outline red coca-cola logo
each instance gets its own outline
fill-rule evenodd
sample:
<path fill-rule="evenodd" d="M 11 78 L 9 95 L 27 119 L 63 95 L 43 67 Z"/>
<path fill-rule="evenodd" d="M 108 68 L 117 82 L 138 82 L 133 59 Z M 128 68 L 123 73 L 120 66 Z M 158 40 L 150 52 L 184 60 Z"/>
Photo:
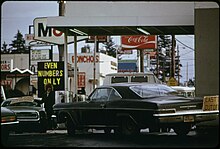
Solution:
<path fill-rule="evenodd" d="M 133 42 L 138 44 L 147 43 L 148 41 L 148 36 L 129 36 L 127 40 L 128 43 L 132 43 Z"/>
<path fill-rule="evenodd" d="M 152 35 L 148 36 L 122 36 L 121 39 L 122 46 L 123 50 L 134 49 L 156 49 L 157 47 L 157 40 L 156 36 Z"/>

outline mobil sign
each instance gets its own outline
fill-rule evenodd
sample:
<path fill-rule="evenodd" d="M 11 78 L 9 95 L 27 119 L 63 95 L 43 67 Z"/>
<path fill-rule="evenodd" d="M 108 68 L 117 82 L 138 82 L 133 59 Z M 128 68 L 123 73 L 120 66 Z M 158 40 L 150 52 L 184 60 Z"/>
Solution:
<path fill-rule="evenodd" d="M 45 17 L 41 17 L 43 18 L 35 18 L 34 21 L 34 40 L 44 41 L 45 42 L 61 45 L 62 44 L 64 44 L 64 33 L 60 31 L 55 29 L 56 28 L 48 27 L 47 24 L 47 18 Z M 74 36 L 68 36 L 67 41 L 67 43 L 73 43 L 74 41 Z M 88 38 L 88 36 L 77 36 L 77 41 L 79 41 L 84 40 Z"/>
<path fill-rule="evenodd" d="M 133 36 L 121 36 L 121 40 L 122 48 L 123 50 L 140 49 L 156 49 L 157 47 L 157 36 L 153 35 L 146 36 L 142 35 L 137 35 Z"/>

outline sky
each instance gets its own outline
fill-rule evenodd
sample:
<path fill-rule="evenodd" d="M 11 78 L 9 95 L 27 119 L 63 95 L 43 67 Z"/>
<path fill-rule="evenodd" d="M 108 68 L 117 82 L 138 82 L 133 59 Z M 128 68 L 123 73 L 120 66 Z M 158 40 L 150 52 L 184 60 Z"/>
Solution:
<path fill-rule="evenodd" d="M 59 9 L 57 1 L 5 1 L 1 6 L 1 48 L 4 41 L 6 44 L 10 44 L 14 38 L 18 30 L 24 35 L 29 33 L 29 25 L 33 25 L 33 21 L 35 18 L 42 17 L 58 16 L 59 14 Z M 177 43 L 179 47 L 180 55 L 180 63 L 184 66 L 182 67 L 181 68 L 181 75 L 183 76 L 180 80 L 182 83 L 188 79 L 193 79 L 195 75 L 194 62 L 194 35 L 176 35 Z M 113 40 L 115 44 L 120 45 L 120 37 L 114 37 Z M 80 49 L 86 44 L 83 42 L 79 42 L 78 45 L 78 49 Z M 188 72 L 187 69 L 187 63 L 188 65 Z"/>

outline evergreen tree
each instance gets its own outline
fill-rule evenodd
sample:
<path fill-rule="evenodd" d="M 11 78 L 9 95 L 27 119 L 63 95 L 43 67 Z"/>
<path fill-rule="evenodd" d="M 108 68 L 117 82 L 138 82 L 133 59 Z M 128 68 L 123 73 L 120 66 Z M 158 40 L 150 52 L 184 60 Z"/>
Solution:
<path fill-rule="evenodd" d="M 109 42 L 104 43 L 104 47 L 106 48 L 106 54 L 108 55 L 116 58 L 117 50 L 118 50 L 117 47 L 113 41 L 113 40 L 112 36 L 109 40 Z M 104 51 L 100 51 L 103 53 L 104 53 Z"/>
<path fill-rule="evenodd" d="M 13 43 L 9 45 L 12 46 L 12 53 L 28 53 L 28 50 L 25 46 L 25 41 L 23 37 L 23 36 L 19 30 L 18 30 L 17 34 L 13 37 L 16 39 L 11 42 Z"/>
<path fill-rule="evenodd" d="M 1 53 L 4 54 L 5 54 L 9 53 L 9 49 L 7 49 L 7 45 L 4 40 L 3 47 L 1 49 Z"/>

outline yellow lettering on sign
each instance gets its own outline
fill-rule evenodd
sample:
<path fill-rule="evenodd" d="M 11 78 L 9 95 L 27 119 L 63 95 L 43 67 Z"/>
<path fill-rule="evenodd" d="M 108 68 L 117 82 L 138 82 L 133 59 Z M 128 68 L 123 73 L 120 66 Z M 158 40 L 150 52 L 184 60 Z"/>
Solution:
<path fill-rule="evenodd" d="M 40 71 L 39 69 L 38 73 L 38 77 L 62 77 L 63 75 L 63 70 L 50 70 L 46 71 L 44 70 Z"/>
<path fill-rule="evenodd" d="M 47 62 L 49 63 L 44 63 L 44 69 L 57 69 L 58 67 L 57 68 L 57 63 L 55 62 Z"/>
<path fill-rule="evenodd" d="M 61 81 L 60 83 L 61 79 L 59 78 L 45 78 L 43 82 L 44 82 L 44 85 L 49 84 L 47 83 L 54 85 L 52 86 L 60 85 Z"/>

